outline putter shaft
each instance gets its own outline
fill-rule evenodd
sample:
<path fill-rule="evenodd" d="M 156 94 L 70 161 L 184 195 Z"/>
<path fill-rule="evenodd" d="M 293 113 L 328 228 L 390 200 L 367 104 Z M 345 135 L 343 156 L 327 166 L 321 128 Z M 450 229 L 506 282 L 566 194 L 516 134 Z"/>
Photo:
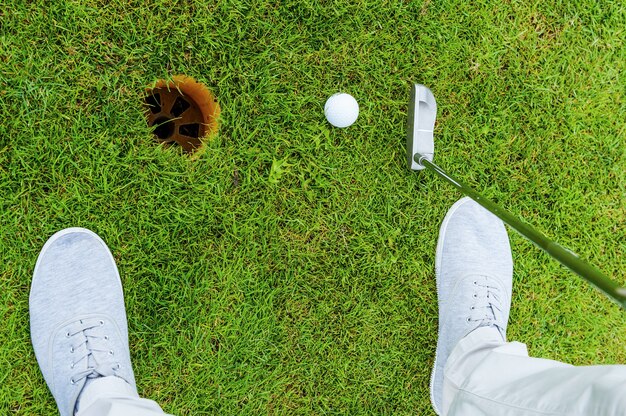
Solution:
<path fill-rule="evenodd" d="M 581 259 L 577 255 L 551 240 L 531 226 L 524 223 L 512 214 L 491 201 L 460 181 L 450 175 L 441 168 L 417 152 L 414 157 L 415 162 L 434 172 L 440 177 L 450 183 L 463 193 L 468 196 L 498 217 L 516 231 L 539 247 L 565 266 L 599 289 L 624 309 L 626 309 L 626 288 L 622 287 L 593 266 Z"/>

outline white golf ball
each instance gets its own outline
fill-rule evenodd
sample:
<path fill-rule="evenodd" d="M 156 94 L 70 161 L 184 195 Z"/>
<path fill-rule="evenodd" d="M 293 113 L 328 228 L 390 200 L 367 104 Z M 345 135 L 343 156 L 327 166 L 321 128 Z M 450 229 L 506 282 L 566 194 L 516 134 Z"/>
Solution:
<path fill-rule="evenodd" d="M 329 97 L 325 104 L 324 109 L 325 116 L 329 123 L 335 127 L 344 128 L 350 126 L 357 120 L 359 113 L 359 106 L 354 97 L 346 93 L 336 93 Z"/>

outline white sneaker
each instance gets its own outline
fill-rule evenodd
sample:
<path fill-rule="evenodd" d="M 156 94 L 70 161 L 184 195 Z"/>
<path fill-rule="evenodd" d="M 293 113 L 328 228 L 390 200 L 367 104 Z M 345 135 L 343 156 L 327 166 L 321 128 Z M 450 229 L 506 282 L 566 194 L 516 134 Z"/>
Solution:
<path fill-rule="evenodd" d="M 78 398 L 85 385 L 101 377 L 117 377 L 128 383 L 130 391 L 136 395 L 136 387 L 129 354 L 127 325 L 121 281 L 112 255 L 104 242 L 93 232 L 80 228 L 69 228 L 56 233 L 47 241 L 39 255 L 34 272 L 29 299 L 31 336 L 36 357 L 44 377 L 57 403 L 61 416 L 74 416 Z"/>
<path fill-rule="evenodd" d="M 440 230 L 436 259 L 436 272 L 439 312 L 439 328 L 436 354 L 430 385 L 431 399 L 435 412 L 441 416 L 442 405 L 444 369 L 450 353 L 460 340 L 478 327 L 492 327 L 497 330 L 505 341 L 511 300 L 513 264 L 508 237 L 504 224 L 499 219 L 467 196 L 454 204 L 447 213 Z"/>

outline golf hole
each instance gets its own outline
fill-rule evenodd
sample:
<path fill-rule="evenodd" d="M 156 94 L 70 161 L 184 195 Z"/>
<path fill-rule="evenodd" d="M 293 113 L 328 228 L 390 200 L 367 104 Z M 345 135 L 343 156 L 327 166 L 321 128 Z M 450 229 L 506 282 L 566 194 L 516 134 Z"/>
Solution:
<path fill-rule="evenodd" d="M 218 119 L 221 109 L 214 95 L 202 84 L 187 76 L 175 76 L 170 80 L 159 80 L 154 87 L 146 90 L 147 95 L 144 100 L 148 125 L 152 128 L 156 139 L 159 143 L 174 144 L 180 145 L 186 153 L 192 153 L 199 149 L 202 145 L 204 138 L 218 132 Z"/>

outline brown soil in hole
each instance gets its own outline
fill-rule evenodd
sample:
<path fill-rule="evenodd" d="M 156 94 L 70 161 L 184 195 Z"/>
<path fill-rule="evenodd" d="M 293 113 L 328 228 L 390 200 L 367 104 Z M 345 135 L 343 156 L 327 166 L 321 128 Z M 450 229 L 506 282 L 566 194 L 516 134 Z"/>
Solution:
<path fill-rule="evenodd" d="M 218 129 L 218 119 L 220 112 L 220 107 L 212 93 L 207 88 L 190 77 L 180 75 L 173 77 L 171 81 L 159 80 L 153 88 L 146 89 L 148 94 L 145 99 L 147 117 L 149 126 L 154 128 L 154 133 L 158 141 L 165 143 L 179 144 L 188 153 L 196 151 L 202 144 L 202 139 L 208 135 L 216 133 Z"/>

